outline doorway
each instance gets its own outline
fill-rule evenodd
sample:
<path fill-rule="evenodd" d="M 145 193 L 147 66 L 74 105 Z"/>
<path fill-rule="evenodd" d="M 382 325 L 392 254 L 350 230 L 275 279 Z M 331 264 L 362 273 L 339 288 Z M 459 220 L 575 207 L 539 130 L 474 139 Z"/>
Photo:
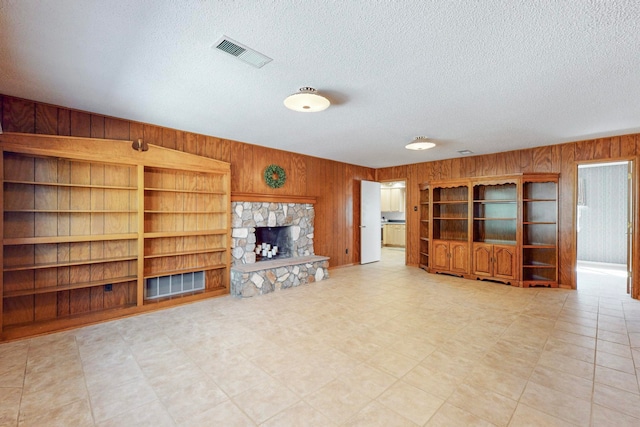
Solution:
<path fill-rule="evenodd" d="M 577 179 L 576 228 L 576 267 L 577 287 L 580 291 L 600 296 L 618 297 L 632 294 L 631 266 L 633 257 L 632 253 L 633 193 L 633 160 L 578 164 Z"/>
<path fill-rule="evenodd" d="M 406 223 L 407 203 L 406 180 L 396 180 L 394 181 L 383 181 L 380 188 L 381 196 L 380 216 L 381 220 L 381 256 L 384 261 L 395 261 L 406 264 L 406 257 L 407 235 Z"/>

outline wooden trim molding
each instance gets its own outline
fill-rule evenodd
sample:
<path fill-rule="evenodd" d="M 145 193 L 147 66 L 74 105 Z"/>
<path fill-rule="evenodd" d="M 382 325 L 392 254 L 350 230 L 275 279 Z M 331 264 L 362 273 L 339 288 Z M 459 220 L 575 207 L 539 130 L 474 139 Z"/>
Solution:
<path fill-rule="evenodd" d="M 310 196 L 278 195 L 280 194 L 252 193 L 247 193 L 231 192 L 231 202 L 265 202 L 286 203 L 309 204 L 316 204 L 316 197 Z"/>

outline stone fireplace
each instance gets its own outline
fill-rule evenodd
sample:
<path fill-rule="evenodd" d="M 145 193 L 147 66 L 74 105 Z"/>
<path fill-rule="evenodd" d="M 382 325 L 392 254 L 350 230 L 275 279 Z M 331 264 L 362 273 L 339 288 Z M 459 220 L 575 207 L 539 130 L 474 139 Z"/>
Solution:
<path fill-rule="evenodd" d="M 252 296 L 323 279 L 328 277 L 328 257 L 315 256 L 313 244 L 315 211 L 311 203 L 254 202 L 249 201 L 232 201 L 231 246 L 232 259 L 231 280 L 231 294 L 237 296 Z M 262 247 L 263 243 L 269 247 L 278 246 L 277 253 L 269 258 Z M 256 251 L 259 246 L 261 252 Z"/>
<path fill-rule="evenodd" d="M 278 203 L 232 202 L 232 239 L 231 244 L 233 265 L 256 263 L 256 243 L 268 243 L 273 244 L 273 242 L 257 242 L 256 228 L 271 228 L 288 226 L 289 238 L 289 256 L 294 257 L 314 255 L 313 238 L 314 209 L 312 204 L 292 203 Z"/>

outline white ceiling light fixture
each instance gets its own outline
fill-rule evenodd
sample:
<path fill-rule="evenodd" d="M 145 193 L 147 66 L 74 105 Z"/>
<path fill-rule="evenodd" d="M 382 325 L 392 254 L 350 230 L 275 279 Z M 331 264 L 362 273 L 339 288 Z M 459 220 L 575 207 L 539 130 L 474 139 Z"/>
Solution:
<path fill-rule="evenodd" d="M 428 140 L 428 138 L 423 136 L 419 136 L 419 137 L 414 138 L 414 140 L 406 145 L 405 146 L 406 149 L 413 150 L 424 150 L 432 148 L 436 146 L 436 144 Z"/>
<path fill-rule="evenodd" d="M 297 92 L 287 97 L 284 101 L 284 105 L 291 110 L 301 112 L 319 112 L 327 109 L 330 105 L 330 101 L 326 98 L 318 93 L 316 89 L 309 87 L 303 87 Z"/>

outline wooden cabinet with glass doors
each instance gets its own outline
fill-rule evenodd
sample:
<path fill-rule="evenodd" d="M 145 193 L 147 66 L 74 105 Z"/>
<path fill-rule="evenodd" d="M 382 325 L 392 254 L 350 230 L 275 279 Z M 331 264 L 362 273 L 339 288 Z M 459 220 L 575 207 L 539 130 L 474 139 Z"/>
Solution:
<path fill-rule="evenodd" d="M 501 281 L 514 285 L 518 277 L 517 261 L 518 221 L 518 178 L 505 178 L 493 181 L 482 180 L 473 183 L 473 212 L 472 273 L 476 278 Z"/>
<path fill-rule="evenodd" d="M 558 286 L 558 173 L 528 173 L 501 176 L 479 177 L 463 180 L 433 181 L 421 185 L 420 226 L 420 266 L 430 272 L 452 274 L 471 279 L 491 280 L 519 286 Z"/>

